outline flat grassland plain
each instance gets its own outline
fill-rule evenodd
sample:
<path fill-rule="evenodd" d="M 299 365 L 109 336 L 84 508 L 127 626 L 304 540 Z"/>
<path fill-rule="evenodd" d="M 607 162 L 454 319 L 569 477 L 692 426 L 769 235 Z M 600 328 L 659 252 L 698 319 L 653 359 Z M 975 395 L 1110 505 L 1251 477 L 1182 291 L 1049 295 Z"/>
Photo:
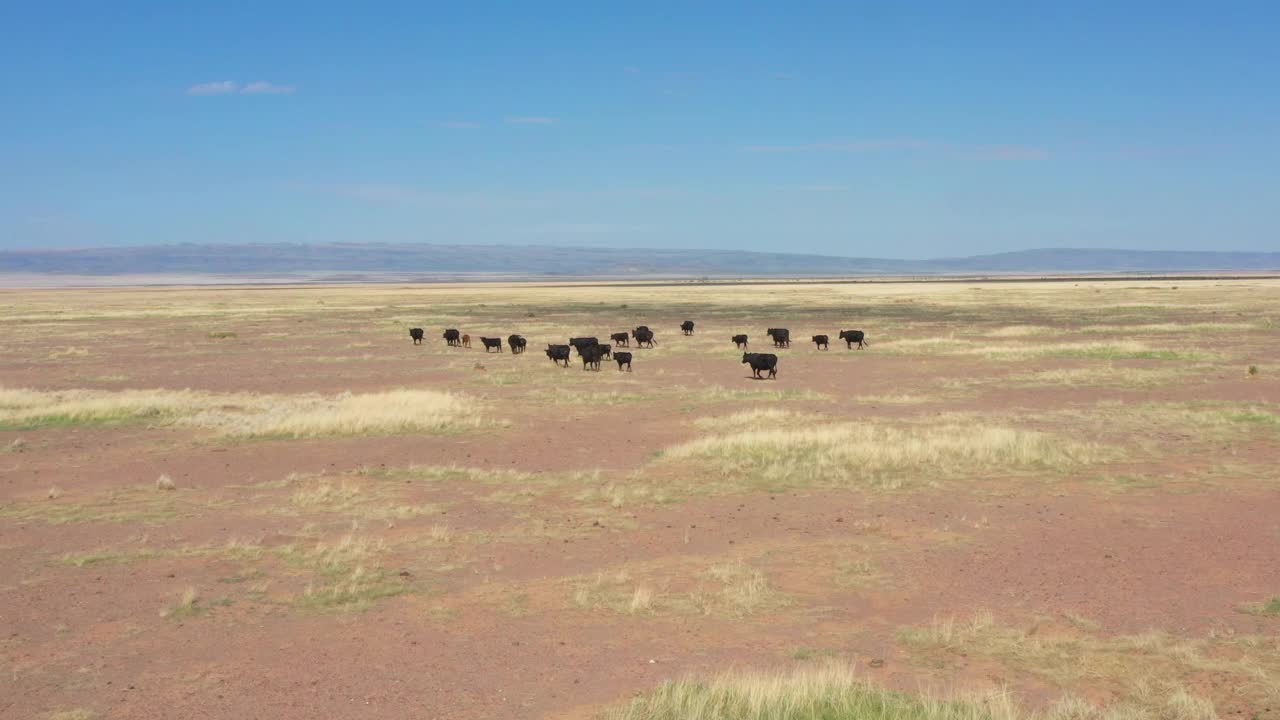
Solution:
<path fill-rule="evenodd" d="M 1280 716 L 1280 281 L 1106 281 L 1098 282 L 539 286 L 535 284 L 10 291 L 0 295 L 0 714 L 6 718 L 976 718 L 1188 718 Z M 631 329 L 644 323 L 656 330 L 658 346 L 634 352 L 634 372 L 555 367 L 542 352 L 546 343 Z M 780 358 L 778 379 L 754 381 L 729 338 L 738 333 Z M 529 338 L 527 354 L 484 353 L 479 336 Z M 864 329 L 871 347 L 847 351 L 838 330 Z M 793 347 L 773 351 L 764 328 L 789 327 Z M 473 349 L 445 347 L 446 326 L 472 335 Z M 807 340 L 819 332 L 833 336 L 825 353 Z M 412 345 L 408 328 L 425 328 L 425 344 Z"/>

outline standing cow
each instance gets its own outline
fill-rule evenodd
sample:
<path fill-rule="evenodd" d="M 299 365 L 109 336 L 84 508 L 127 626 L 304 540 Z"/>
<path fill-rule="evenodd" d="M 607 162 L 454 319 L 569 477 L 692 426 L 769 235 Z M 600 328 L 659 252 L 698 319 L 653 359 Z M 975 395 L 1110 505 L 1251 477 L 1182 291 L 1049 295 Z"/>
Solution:
<path fill-rule="evenodd" d="M 621 372 L 623 368 L 623 365 L 626 365 L 626 371 L 631 372 L 632 353 L 628 352 L 613 352 L 613 357 L 618 366 L 618 370 Z"/>
<path fill-rule="evenodd" d="M 610 335 L 610 341 L 614 344 L 625 346 L 629 346 L 629 334 L 626 332 L 620 332 L 618 333 L 614 333 Z"/>
<path fill-rule="evenodd" d="M 742 364 L 749 364 L 756 379 L 761 379 L 760 373 L 764 371 L 768 371 L 768 377 L 772 379 L 776 379 L 777 371 L 776 367 L 778 358 L 775 354 L 755 353 L 744 353 L 742 359 Z"/>
<path fill-rule="evenodd" d="M 784 347 L 789 348 L 790 344 L 789 333 L 789 329 L 779 328 L 768 328 L 767 333 L 773 340 L 775 347 Z"/>
<path fill-rule="evenodd" d="M 513 355 L 514 354 L 523 353 L 526 348 L 527 343 L 526 339 L 521 336 L 512 334 L 508 338 L 508 344 Z"/>
<path fill-rule="evenodd" d="M 419 345 L 422 343 L 424 336 L 424 332 L 422 328 L 410 328 L 409 333 L 414 345 Z"/>
<path fill-rule="evenodd" d="M 693 321 L 686 320 L 680 325 L 683 334 L 687 336 L 693 334 L 695 325 Z"/>
<path fill-rule="evenodd" d="M 503 343 L 501 338 L 497 338 L 479 337 L 483 345 L 487 354 L 491 348 L 495 348 L 499 354 L 503 352 L 502 347 Z"/>
<path fill-rule="evenodd" d="M 654 335 L 653 331 L 642 327 L 632 332 L 638 347 L 646 347 L 653 348 L 655 344 Z"/>
<path fill-rule="evenodd" d="M 748 346 L 748 335 L 744 334 L 739 334 L 732 337 L 731 339 L 735 344 L 735 348 L 744 349 Z"/>
<path fill-rule="evenodd" d="M 460 334 L 458 330 L 450 328 L 444 331 L 443 336 L 449 346 L 456 346 L 460 344 Z"/>
<path fill-rule="evenodd" d="M 547 356 L 556 364 L 563 362 L 566 369 L 568 367 L 571 357 L 571 350 L 569 345 L 554 345 L 548 344 L 546 351 Z"/>
<path fill-rule="evenodd" d="M 829 343 L 829 336 L 824 334 L 812 336 L 811 340 L 815 343 L 815 346 L 819 349 L 825 350 L 828 349 Z"/>

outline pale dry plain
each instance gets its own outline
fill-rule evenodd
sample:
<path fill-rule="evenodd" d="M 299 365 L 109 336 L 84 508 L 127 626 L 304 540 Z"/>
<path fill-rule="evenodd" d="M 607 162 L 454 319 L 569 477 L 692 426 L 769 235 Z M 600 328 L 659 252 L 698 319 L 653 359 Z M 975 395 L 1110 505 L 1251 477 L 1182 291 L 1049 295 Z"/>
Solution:
<path fill-rule="evenodd" d="M 1280 535 L 1277 460 L 1280 456 L 1280 282 L 1270 280 L 603 287 L 469 285 L 4 291 L 0 304 L 0 718 L 680 718 L 1027 717 L 1199 718 L 1280 716 Z M 658 347 L 635 352 L 634 373 L 555 368 L 541 352 L 546 342 L 625 330 L 643 322 L 657 330 Z M 787 326 L 798 340 L 781 357 L 777 381 L 753 381 L 728 337 L 744 331 L 761 351 L 766 326 Z M 447 348 L 439 335 L 446 326 L 477 336 L 526 335 L 527 355 Z M 865 329 L 870 349 L 815 351 L 809 334 Z M 410 344 L 411 326 L 427 329 L 425 345 Z M 685 318 L 699 323 L 691 338 L 676 329 Z"/>

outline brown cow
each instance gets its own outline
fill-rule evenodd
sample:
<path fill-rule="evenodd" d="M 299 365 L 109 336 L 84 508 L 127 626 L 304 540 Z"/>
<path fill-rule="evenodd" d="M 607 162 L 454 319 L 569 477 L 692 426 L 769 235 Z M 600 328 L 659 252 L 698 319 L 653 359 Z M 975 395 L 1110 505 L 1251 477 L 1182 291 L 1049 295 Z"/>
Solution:
<path fill-rule="evenodd" d="M 461 343 L 464 348 L 471 348 L 471 339 L 468 333 L 461 336 Z"/>

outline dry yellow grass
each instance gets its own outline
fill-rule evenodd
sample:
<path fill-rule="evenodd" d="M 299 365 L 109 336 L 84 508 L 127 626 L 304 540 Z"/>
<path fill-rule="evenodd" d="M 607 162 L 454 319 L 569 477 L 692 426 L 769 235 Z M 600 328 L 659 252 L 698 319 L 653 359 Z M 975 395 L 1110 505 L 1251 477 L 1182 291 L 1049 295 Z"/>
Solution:
<path fill-rule="evenodd" d="M 851 665 L 835 660 L 781 672 L 733 671 L 707 679 L 688 678 L 668 682 L 604 713 L 603 720 L 1152 720 L 1217 720 L 1212 705 L 1183 691 L 1174 691 L 1153 704 L 1158 712 L 1154 715 L 1146 708 L 1123 703 L 1102 709 L 1074 696 L 1066 696 L 1040 714 L 1021 707 L 1009 692 L 961 693 L 946 699 L 923 693 L 914 695 L 886 690 L 861 677 Z"/>
<path fill-rule="evenodd" d="M 118 392 L 93 390 L 42 391 L 0 387 L 0 428 L 131 422 L 143 422 L 211 430 L 228 437 L 257 437 L 272 436 L 305 437 L 413 432 L 447 432 L 482 425 L 474 403 L 459 395 L 429 390 L 397 390 L 361 394 L 343 393 L 335 396 L 295 395 L 222 394 L 180 390 L 127 390 Z"/>
<path fill-rule="evenodd" d="M 1213 635 L 1204 639 L 1178 638 L 1154 631 L 1138 635 L 1102 636 L 1089 629 L 1091 625 L 1067 618 L 1071 628 L 1038 627 L 1023 629 L 1000 624 L 986 611 L 966 619 L 942 618 L 925 627 L 903 631 L 902 640 L 917 654 L 934 659 L 955 653 L 992 658 L 1014 669 L 1040 676 L 1064 688 L 1101 682 L 1118 689 L 1118 707 L 1159 717 L 1216 718 L 1211 701 L 1188 694 L 1182 684 L 1207 673 L 1231 679 L 1215 690 L 1234 700 L 1273 700 L 1280 696 L 1280 644 L 1272 637 Z"/>
<path fill-rule="evenodd" d="M 749 431 L 707 437 L 670 448 L 662 453 L 662 461 L 696 460 L 708 462 L 727 475 L 727 481 L 742 480 L 773 487 L 867 485 L 893 489 L 908 481 L 928 482 L 961 472 L 1067 468 L 1097 461 L 1105 454 L 1098 447 L 1037 432 L 996 426 L 946 424 L 903 427 L 848 423 L 798 429 Z"/>

